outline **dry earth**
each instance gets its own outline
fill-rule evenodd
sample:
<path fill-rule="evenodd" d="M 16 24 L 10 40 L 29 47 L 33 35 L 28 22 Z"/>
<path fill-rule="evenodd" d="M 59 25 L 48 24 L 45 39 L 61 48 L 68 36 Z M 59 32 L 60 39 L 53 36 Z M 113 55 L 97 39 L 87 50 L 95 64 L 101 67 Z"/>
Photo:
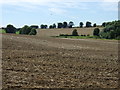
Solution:
<path fill-rule="evenodd" d="M 3 88 L 8 88 L 117 88 L 118 84 L 118 52 L 118 41 L 105 40 L 83 39 L 65 39 L 49 37 L 46 35 L 44 36 L 42 32 L 41 35 L 39 31 L 39 34 L 35 36 L 20 35 L 8 34 L 3 34 L 2 37 L 2 66 L 3 72 L 2 70 Z"/>
<path fill-rule="evenodd" d="M 64 28 L 60 29 L 46 29 L 48 30 L 44 29 L 38 29 L 38 35 L 43 36 L 59 36 L 61 34 L 71 34 L 74 29 L 77 29 L 78 34 L 81 35 L 89 35 L 87 34 L 92 35 L 93 35 L 94 28 L 96 28 L 96 27 L 92 27 L 90 28 L 66 28 L 62 29 Z M 102 27 L 98 27 L 101 31 L 103 28 Z"/>

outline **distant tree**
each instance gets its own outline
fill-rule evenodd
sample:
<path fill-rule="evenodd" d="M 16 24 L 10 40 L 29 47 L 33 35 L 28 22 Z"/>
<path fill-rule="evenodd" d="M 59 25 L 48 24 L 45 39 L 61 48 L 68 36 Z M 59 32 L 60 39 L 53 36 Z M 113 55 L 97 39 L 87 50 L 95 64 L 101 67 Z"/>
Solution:
<path fill-rule="evenodd" d="M 27 34 L 28 35 L 31 31 L 32 28 L 26 25 L 24 27 L 20 29 L 20 34 Z"/>
<path fill-rule="evenodd" d="M 80 22 L 80 27 L 82 28 L 84 24 L 82 23 L 84 22 Z"/>
<path fill-rule="evenodd" d="M 5 29 L 6 33 L 16 33 L 16 28 L 12 25 L 11 24 L 7 25 L 7 27 Z"/>
<path fill-rule="evenodd" d="M 40 27 L 37 25 L 32 25 L 29 27 L 37 29 Z"/>
<path fill-rule="evenodd" d="M 40 29 L 44 29 L 44 25 L 42 23 L 40 27 L 42 28 Z"/>
<path fill-rule="evenodd" d="M 20 31 L 21 28 L 16 28 L 16 31 Z"/>
<path fill-rule="evenodd" d="M 68 26 L 70 27 L 68 28 L 73 28 L 71 27 L 75 24 L 71 21 L 70 21 Z"/>
<path fill-rule="evenodd" d="M 29 34 L 30 35 L 36 35 L 37 33 L 36 29 L 34 28 L 32 28 Z"/>
<path fill-rule="evenodd" d="M 56 28 L 56 24 L 54 22 L 53 27 L 54 28 Z"/>
<path fill-rule="evenodd" d="M 86 27 L 91 27 L 91 22 L 87 21 L 86 23 Z"/>
<path fill-rule="evenodd" d="M 96 27 L 97 26 L 95 22 L 93 25 L 93 27 Z"/>
<path fill-rule="evenodd" d="M 105 26 L 105 27 L 100 34 L 100 35 L 102 38 L 111 39 L 120 39 L 120 20 L 117 21 L 107 22 Z"/>
<path fill-rule="evenodd" d="M 63 24 L 62 23 L 58 23 L 58 28 L 63 28 Z"/>
<path fill-rule="evenodd" d="M 36 29 L 28 26 L 26 25 L 20 29 L 20 34 L 31 35 L 36 35 L 37 33 Z"/>
<path fill-rule="evenodd" d="M 72 33 L 72 36 L 79 36 L 77 30 L 75 28 Z"/>
<path fill-rule="evenodd" d="M 120 37 L 120 28 L 119 28 L 115 29 L 114 33 L 115 31 L 115 37 L 117 37 L 115 38 Z"/>
<path fill-rule="evenodd" d="M 48 26 L 46 25 L 44 25 L 44 27 L 46 30 Z"/>
<path fill-rule="evenodd" d="M 1 27 L 1 29 L 7 29 L 5 27 Z"/>
<path fill-rule="evenodd" d="M 41 26 L 41 29 L 45 29 L 49 26 L 41 24 L 40 28 Z"/>
<path fill-rule="evenodd" d="M 50 24 L 49 29 L 52 29 L 54 27 L 51 25 Z"/>
<path fill-rule="evenodd" d="M 117 38 L 116 37 L 116 32 L 115 34 L 114 30 L 111 30 L 109 33 L 109 34 L 108 38 L 111 39 Z"/>
<path fill-rule="evenodd" d="M 68 27 L 67 22 L 63 22 L 63 28 L 67 28 Z"/>
<path fill-rule="evenodd" d="M 99 36 L 99 32 L 100 32 L 99 28 L 95 28 L 93 32 L 94 37 L 95 36 Z"/>
<path fill-rule="evenodd" d="M 106 25 L 105 21 L 103 24 L 102 22 L 102 26 L 105 27 Z"/>

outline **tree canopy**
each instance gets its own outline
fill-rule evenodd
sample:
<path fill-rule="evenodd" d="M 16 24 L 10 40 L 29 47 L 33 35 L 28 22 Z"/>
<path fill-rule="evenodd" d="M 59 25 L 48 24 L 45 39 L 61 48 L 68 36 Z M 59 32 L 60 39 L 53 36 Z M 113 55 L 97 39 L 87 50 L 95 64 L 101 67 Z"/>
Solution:
<path fill-rule="evenodd" d="M 77 30 L 75 28 L 72 33 L 72 36 L 79 36 Z"/>
<path fill-rule="evenodd" d="M 80 27 L 82 28 L 84 24 L 82 23 L 84 22 L 80 22 Z"/>
<path fill-rule="evenodd" d="M 107 22 L 104 29 L 100 32 L 100 36 L 101 38 L 112 39 L 120 39 L 120 20 L 117 21 Z"/>
<path fill-rule="evenodd" d="M 20 34 L 32 35 L 36 35 L 37 33 L 36 29 L 28 26 L 26 24 L 24 27 L 20 29 Z"/>
<path fill-rule="evenodd" d="M 95 28 L 93 32 L 94 37 L 95 36 L 99 36 L 99 32 L 100 32 L 99 28 Z"/>
<path fill-rule="evenodd" d="M 86 23 L 86 27 L 93 27 L 91 25 L 92 23 L 88 21 Z"/>
<path fill-rule="evenodd" d="M 16 33 L 16 28 L 12 25 L 11 24 L 7 25 L 7 27 L 5 29 L 6 33 Z"/>

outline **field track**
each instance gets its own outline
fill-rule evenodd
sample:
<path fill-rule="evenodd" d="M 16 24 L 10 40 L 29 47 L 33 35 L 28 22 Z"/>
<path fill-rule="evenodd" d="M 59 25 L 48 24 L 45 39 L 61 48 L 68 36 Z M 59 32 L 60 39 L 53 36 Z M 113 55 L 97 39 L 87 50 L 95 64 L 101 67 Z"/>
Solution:
<path fill-rule="evenodd" d="M 49 35 L 54 35 L 52 34 L 43 34 L 44 31 L 40 31 L 42 32 L 35 36 L 22 35 L 6 34 L 2 34 L 2 63 L 3 71 L 2 75 L 3 81 L 3 88 L 88 88 L 117 88 L 118 82 L 117 83 L 118 77 L 117 78 L 118 73 L 118 62 L 117 64 L 118 56 L 118 41 L 114 40 L 106 40 L 84 39 L 66 39 L 49 37 Z"/>

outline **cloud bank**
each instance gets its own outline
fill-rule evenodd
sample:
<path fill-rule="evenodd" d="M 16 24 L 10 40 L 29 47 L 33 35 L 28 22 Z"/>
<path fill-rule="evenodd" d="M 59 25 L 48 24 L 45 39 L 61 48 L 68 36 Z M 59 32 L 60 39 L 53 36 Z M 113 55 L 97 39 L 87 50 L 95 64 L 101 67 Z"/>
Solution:
<path fill-rule="evenodd" d="M 97 2 L 101 3 L 99 5 L 99 7 L 103 8 L 103 10 L 110 10 L 114 11 L 112 10 L 117 10 L 117 6 L 116 8 L 115 6 L 112 2 L 114 1 L 112 0 L 1 0 L 0 3 L 1 5 L 2 3 L 2 6 L 8 5 L 9 6 L 15 6 L 15 8 L 19 10 L 22 9 L 20 10 L 25 10 L 25 9 L 29 11 L 31 11 L 33 8 L 33 11 L 39 9 L 41 7 L 47 7 L 47 11 L 48 10 L 51 12 L 58 14 L 62 14 L 67 12 L 66 8 L 78 8 L 84 10 L 82 9 L 86 10 L 85 9 L 87 10 L 88 9 L 86 4 L 83 4 L 83 2 Z M 116 3 L 120 0 L 114 0 L 115 4 Z"/>

